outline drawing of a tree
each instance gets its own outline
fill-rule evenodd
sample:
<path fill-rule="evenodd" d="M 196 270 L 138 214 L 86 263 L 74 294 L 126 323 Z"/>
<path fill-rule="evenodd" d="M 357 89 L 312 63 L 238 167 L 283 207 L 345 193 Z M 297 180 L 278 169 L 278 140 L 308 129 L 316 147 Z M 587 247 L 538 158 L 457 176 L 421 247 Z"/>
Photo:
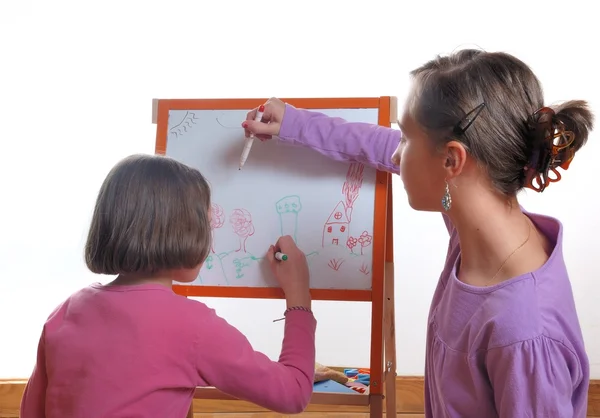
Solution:
<path fill-rule="evenodd" d="M 224 225 L 225 217 L 223 208 L 220 205 L 212 203 L 211 208 L 211 218 L 210 223 L 212 239 L 211 240 L 211 250 L 213 253 L 215 252 L 214 247 L 214 229 L 220 228 Z"/>
<path fill-rule="evenodd" d="M 363 231 L 363 233 L 359 236 L 358 241 L 360 243 L 361 247 L 361 255 L 363 255 L 363 248 L 368 246 L 371 245 L 372 241 L 372 236 L 368 234 L 368 232 L 367 231 Z"/>
<path fill-rule="evenodd" d="M 346 245 L 351 251 L 353 254 L 353 249 L 358 243 L 358 242 L 357 238 L 350 236 L 347 241 L 346 244 Z"/>
<path fill-rule="evenodd" d="M 360 163 L 351 163 L 346 176 L 346 180 L 343 185 L 342 192 L 345 196 L 345 200 L 346 214 L 350 222 L 354 202 L 358 199 L 360 189 L 362 185 L 363 179 L 364 165 Z"/>
<path fill-rule="evenodd" d="M 237 251 L 241 251 L 246 252 L 246 240 L 254 234 L 255 230 L 252 222 L 252 218 L 249 212 L 245 209 L 235 209 L 230 216 L 230 222 L 232 226 L 234 233 L 239 236 L 240 241 L 240 245 Z"/>
<path fill-rule="evenodd" d="M 291 196 L 287 196 L 276 202 L 276 209 L 279 215 L 280 219 L 281 236 L 290 235 L 297 243 L 298 215 L 302 208 L 302 205 L 299 196 L 293 195 Z"/>

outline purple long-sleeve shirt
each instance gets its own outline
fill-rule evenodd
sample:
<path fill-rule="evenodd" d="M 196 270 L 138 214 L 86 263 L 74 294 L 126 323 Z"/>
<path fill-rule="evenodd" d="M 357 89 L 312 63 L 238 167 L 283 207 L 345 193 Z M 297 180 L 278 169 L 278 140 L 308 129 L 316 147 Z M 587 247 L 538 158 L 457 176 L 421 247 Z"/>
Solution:
<path fill-rule="evenodd" d="M 461 252 L 457 233 L 448 217 L 444 216 L 450 239 L 445 265 L 432 300 L 428 322 L 425 374 L 425 417 L 480 418 L 490 417 L 515 418 L 586 418 L 589 366 L 562 250 L 562 225 L 557 219 L 524 211 L 553 244 L 553 250 L 547 262 L 537 270 L 488 287 L 475 287 L 457 280 L 456 269 Z M 279 136 L 282 141 L 308 147 L 337 161 L 358 161 L 381 170 L 398 172 L 389 159 L 400 141 L 401 131 L 365 123 L 355 123 L 287 105 Z"/>

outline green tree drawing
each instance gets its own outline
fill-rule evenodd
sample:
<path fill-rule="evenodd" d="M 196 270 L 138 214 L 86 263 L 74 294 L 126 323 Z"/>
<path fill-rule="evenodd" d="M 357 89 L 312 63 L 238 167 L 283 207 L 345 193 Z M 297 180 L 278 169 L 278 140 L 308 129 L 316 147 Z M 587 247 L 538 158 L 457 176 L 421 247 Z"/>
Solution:
<path fill-rule="evenodd" d="M 296 195 L 290 195 L 283 198 L 276 202 L 276 209 L 280 219 L 280 223 L 281 235 L 290 235 L 297 243 L 298 215 L 302 208 L 300 197 Z"/>

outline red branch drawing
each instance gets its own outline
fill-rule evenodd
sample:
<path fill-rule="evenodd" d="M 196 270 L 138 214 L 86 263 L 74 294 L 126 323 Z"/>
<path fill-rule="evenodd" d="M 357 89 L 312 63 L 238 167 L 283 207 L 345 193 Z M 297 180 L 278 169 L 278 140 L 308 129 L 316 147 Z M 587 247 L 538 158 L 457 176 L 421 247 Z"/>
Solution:
<path fill-rule="evenodd" d="M 255 231 L 254 226 L 252 222 L 252 218 L 249 212 L 245 209 L 235 209 L 232 213 L 230 217 L 230 222 L 234 231 L 238 236 L 240 240 L 240 247 L 237 251 L 241 251 L 246 252 L 246 241 L 249 237 L 253 235 Z"/>
<path fill-rule="evenodd" d="M 330 268 L 336 271 L 338 271 L 343 263 L 344 263 L 344 260 L 342 259 L 330 259 L 328 265 Z"/>
<path fill-rule="evenodd" d="M 224 225 L 225 217 L 223 208 L 220 205 L 212 203 L 211 208 L 211 216 L 210 223 L 212 239 L 211 240 L 211 249 L 213 253 L 215 252 L 214 247 L 214 229 L 220 228 Z"/>
<path fill-rule="evenodd" d="M 346 211 L 349 221 L 351 221 L 351 214 L 354 203 L 358 197 L 360 189 L 362 185 L 363 179 L 364 165 L 360 163 L 352 163 L 349 167 L 344 184 L 342 188 L 342 192 L 345 196 L 345 203 Z"/>
<path fill-rule="evenodd" d="M 358 241 L 360 243 L 361 247 L 361 255 L 363 255 L 363 248 L 372 244 L 372 236 L 368 234 L 368 232 L 367 231 L 363 231 L 363 233 L 359 236 Z"/>

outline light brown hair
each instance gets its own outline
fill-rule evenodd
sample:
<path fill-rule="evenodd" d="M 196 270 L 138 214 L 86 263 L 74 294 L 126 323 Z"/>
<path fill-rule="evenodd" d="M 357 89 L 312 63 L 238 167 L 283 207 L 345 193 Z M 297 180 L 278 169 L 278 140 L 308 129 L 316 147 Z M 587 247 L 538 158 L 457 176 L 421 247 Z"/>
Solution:
<path fill-rule="evenodd" d="M 415 82 L 415 89 L 408 107 L 409 113 L 429 134 L 437 147 L 455 139 L 463 144 L 468 152 L 486 171 L 496 189 L 509 196 L 515 194 L 526 185 L 526 167 L 544 165 L 531 161 L 532 157 L 539 154 L 535 148 L 541 145 L 536 136 L 535 126 L 539 117 L 535 112 L 544 106 L 543 92 L 539 80 L 525 63 L 507 53 L 465 49 L 446 56 L 439 56 L 411 72 Z M 551 107 L 554 111 L 553 125 L 562 124 L 564 130 L 574 133 L 574 140 L 569 149 L 573 154 L 584 145 L 593 126 L 593 116 L 585 101 L 570 101 Z M 466 121 L 470 122 L 467 128 L 460 128 Z"/>
<path fill-rule="evenodd" d="M 114 275 L 123 274 L 154 274 L 162 271 L 193 268 L 204 262 L 209 253 L 211 245 L 210 214 L 210 189 L 208 183 L 199 171 L 168 157 L 156 155 L 132 155 L 118 162 L 108 174 L 99 191 L 85 247 L 85 258 L 88 268 L 94 273 Z"/>

